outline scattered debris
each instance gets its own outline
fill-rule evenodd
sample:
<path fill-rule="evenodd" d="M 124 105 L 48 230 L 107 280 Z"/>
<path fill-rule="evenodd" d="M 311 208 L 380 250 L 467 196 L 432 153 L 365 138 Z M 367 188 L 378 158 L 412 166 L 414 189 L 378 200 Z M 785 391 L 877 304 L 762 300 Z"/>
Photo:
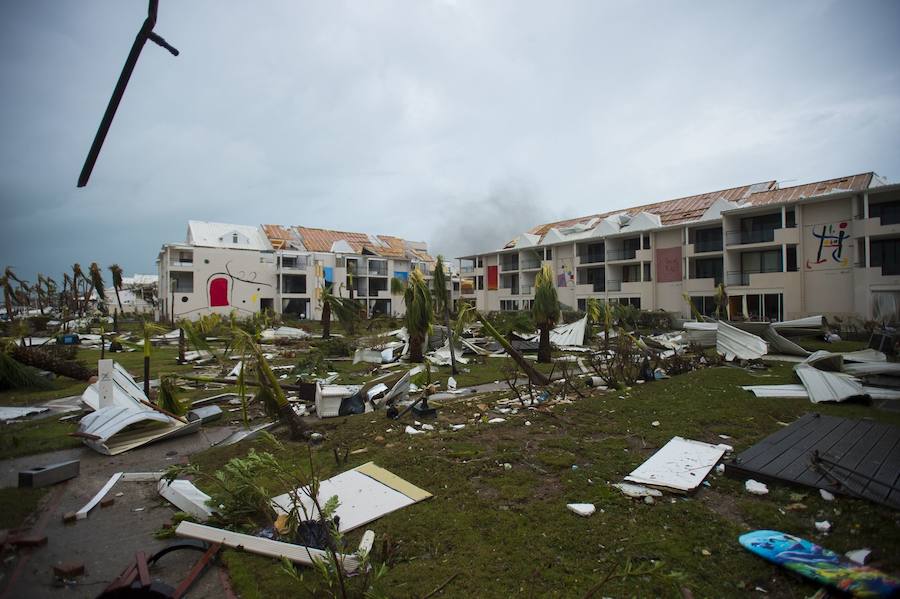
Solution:
<path fill-rule="evenodd" d="M 207 520 L 213 513 L 208 504 L 211 498 L 187 480 L 175 480 L 169 481 L 161 478 L 158 483 L 158 491 L 161 496 L 174 505 L 181 511 L 188 513 L 202 521 Z"/>
<path fill-rule="evenodd" d="M 745 482 L 745 489 L 749 492 L 756 495 L 763 495 L 768 494 L 769 491 L 767 485 L 764 484 L 752 479 L 750 479 Z"/>
<path fill-rule="evenodd" d="M 656 489 L 654 489 L 641 485 L 629 483 L 617 483 L 612 485 L 614 487 L 619 489 L 624 494 L 632 498 L 653 497 L 658 497 L 662 496 L 662 492 Z"/>
<path fill-rule="evenodd" d="M 580 516 L 586 517 L 591 515 L 595 513 L 595 508 L 594 504 L 586 503 L 570 503 L 572 504 L 567 504 L 567 508 L 571 511 Z"/>
<path fill-rule="evenodd" d="M 36 488 L 52 485 L 78 476 L 80 471 L 80 459 L 63 462 L 29 469 L 18 473 L 18 486 Z"/>
<path fill-rule="evenodd" d="M 725 452 L 721 445 L 718 446 L 674 436 L 669 442 L 629 475 L 625 477 L 627 481 L 677 492 L 686 492 L 694 489 L 701 484 L 709 472 L 716 464 Z"/>
<path fill-rule="evenodd" d="M 816 530 L 823 533 L 827 533 L 831 530 L 832 526 L 829 521 L 825 520 L 826 521 L 816 521 L 815 526 Z"/>
<path fill-rule="evenodd" d="M 330 478 L 319 482 L 318 498 L 321 505 L 325 505 L 327 499 L 336 495 L 339 503 L 334 513 L 335 520 L 339 522 L 339 532 L 345 532 L 360 527 L 387 514 L 431 497 L 431 494 L 415 486 L 372 462 L 369 462 Z M 309 518 L 318 518 L 318 513 L 312 500 L 309 496 L 309 489 L 305 487 L 295 492 L 306 509 L 299 512 L 309 514 Z M 294 506 L 290 492 L 272 498 L 273 505 L 279 513 L 289 512 Z"/>
<path fill-rule="evenodd" d="M 871 550 L 866 548 L 861 548 L 863 549 L 852 550 L 845 553 L 845 556 L 851 561 L 857 564 L 862 565 L 866 564 L 871 554 Z"/>
<path fill-rule="evenodd" d="M 823 500 L 828 501 L 832 501 L 836 498 L 835 497 L 832 493 L 824 489 L 819 489 L 819 492 Z"/>

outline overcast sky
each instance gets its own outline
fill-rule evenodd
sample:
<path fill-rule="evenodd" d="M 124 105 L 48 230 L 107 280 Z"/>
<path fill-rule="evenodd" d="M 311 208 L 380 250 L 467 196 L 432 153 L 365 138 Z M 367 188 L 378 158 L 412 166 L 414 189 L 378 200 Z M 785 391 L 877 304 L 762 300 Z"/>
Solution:
<path fill-rule="evenodd" d="M 130 46 L 146 14 L 146 0 L 8 0 L 0 3 L 0 199 L 0 262 L 31 278 L 37 270 L 57 277 L 74 262 L 120 263 L 127 272 L 153 273 L 161 243 L 184 240 L 187 219 L 313 226 L 396 235 L 429 243 L 433 251 L 452 256 L 497 247 L 516 234 L 539 223 L 770 179 L 805 182 L 873 170 L 897 183 L 900 174 L 900 2 L 845 1 L 647 2 L 443 0 L 320 2 L 161 1 L 156 31 L 182 52 L 177 58 L 150 42 L 145 46 L 87 188 L 76 189 L 76 179 Z"/>

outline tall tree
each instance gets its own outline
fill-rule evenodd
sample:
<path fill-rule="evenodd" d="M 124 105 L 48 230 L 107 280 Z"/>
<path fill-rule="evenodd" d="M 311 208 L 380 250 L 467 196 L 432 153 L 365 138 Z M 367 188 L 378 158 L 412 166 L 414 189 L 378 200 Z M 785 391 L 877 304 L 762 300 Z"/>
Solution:
<path fill-rule="evenodd" d="M 448 343 L 450 351 L 451 369 L 451 374 L 458 374 L 456 363 L 453 333 L 450 327 L 450 313 L 451 295 L 448 291 L 444 264 L 442 255 L 438 255 L 434 270 L 434 274 L 432 282 L 435 302 L 435 310 L 442 319 L 448 331 Z"/>
<path fill-rule="evenodd" d="M 101 313 L 106 314 L 108 311 L 105 302 L 105 284 L 102 277 L 102 272 L 99 266 L 96 262 L 92 262 L 89 268 L 90 280 L 90 287 L 96 290 L 99 299 L 98 303 L 98 307 Z M 90 299 L 90 293 L 89 291 L 86 301 Z"/>
<path fill-rule="evenodd" d="M 415 269 L 410 272 L 404 294 L 404 299 L 406 311 L 405 320 L 407 331 L 409 336 L 410 354 L 410 361 L 416 363 L 423 363 L 423 345 L 430 331 L 433 320 L 433 311 L 431 294 L 424 276 L 420 270 Z"/>
<path fill-rule="evenodd" d="M 2 286 L 4 298 L 4 302 L 7 312 L 7 317 L 10 321 L 13 316 L 13 302 L 22 305 L 22 288 L 26 288 L 24 282 L 16 276 L 11 266 L 6 266 L 2 277 L 0 277 L 0 286 Z M 14 281 L 19 284 L 20 289 L 16 290 L 13 286 Z"/>
<path fill-rule="evenodd" d="M 532 308 L 532 314 L 540 332 L 540 338 L 538 352 L 538 362 L 545 363 L 551 362 L 550 330 L 556 325 L 560 316 L 560 310 L 557 292 L 554 284 L 552 271 L 549 265 L 544 265 L 535 278 L 535 296 Z"/>
<path fill-rule="evenodd" d="M 335 294 L 333 283 L 321 288 L 320 302 L 322 314 L 321 318 L 322 330 L 322 338 L 329 338 L 331 333 L 331 320 L 333 314 L 339 321 L 348 333 L 353 334 L 360 315 L 360 304 L 354 299 L 341 297 L 339 289 Z"/>
<path fill-rule="evenodd" d="M 87 280 L 79 263 L 75 263 L 72 267 L 73 296 L 76 310 L 78 311 L 79 316 L 83 316 L 84 311 L 84 307 L 82 303 L 81 292 L 82 287 L 85 285 Z"/>
<path fill-rule="evenodd" d="M 122 268 L 117 264 L 113 264 L 108 267 L 112 274 L 112 282 L 118 306 L 119 312 L 123 312 L 123 309 L 120 297 L 120 292 L 123 285 Z"/>

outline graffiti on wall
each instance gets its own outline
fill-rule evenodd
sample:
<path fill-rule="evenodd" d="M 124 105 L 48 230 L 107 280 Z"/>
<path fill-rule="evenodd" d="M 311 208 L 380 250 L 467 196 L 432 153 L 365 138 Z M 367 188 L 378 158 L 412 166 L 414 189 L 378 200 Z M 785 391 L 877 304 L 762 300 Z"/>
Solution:
<path fill-rule="evenodd" d="M 807 227 L 807 243 L 805 247 L 809 248 L 808 252 L 809 256 L 805 263 L 806 270 L 816 270 L 834 268 L 845 268 L 850 266 L 851 251 L 848 220 L 834 223 L 814 225 Z"/>
<path fill-rule="evenodd" d="M 214 273 L 207 278 L 208 307 L 225 307 L 232 306 L 237 309 L 251 312 L 255 311 L 263 287 L 272 288 L 272 284 L 256 281 L 257 275 L 256 271 L 240 271 L 234 274 L 230 271 L 230 262 L 225 264 L 225 272 Z M 240 304 L 235 304 L 234 292 L 239 291 L 239 297 L 248 297 L 248 299 L 241 299 Z"/>

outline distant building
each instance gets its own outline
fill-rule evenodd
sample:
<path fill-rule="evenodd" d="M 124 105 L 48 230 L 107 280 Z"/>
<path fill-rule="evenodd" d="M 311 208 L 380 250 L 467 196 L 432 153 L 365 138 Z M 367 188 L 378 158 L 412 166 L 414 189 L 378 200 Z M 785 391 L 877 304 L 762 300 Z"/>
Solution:
<path fill-rule="evenodd" d="M 121 311 L 126 313 L 153 314 L 157 308 L 158 275 L 136 274 L 130 277 L 122 277 L 122 289 L 119 290 L 118 302 L 115 289 L 111 286 L 104 289 L 107 309 L 110 314 L 119 309 L 119 301 L 121 301 Z"/>
<path fill-rule="evenodd" d="M 889 185 L 872 172 L 786 188 L 770 181 L 536 226 L 494 251 L 459 258 L 462 298 L 483 310 L 514 310 L 531 308 L 535 275 L 544 264 L 551 266 L 561 303 L 583 311 L 587 298 L 631 304 L 646 310 L 665 310 L 689 316 L 691 311 L 685 295 L 703 315 L 714 313 L 716 286 L 724 283 L 730 318 L 782 320 L 812 315 L 897 319 L 900 302 L 900 185 Z"/>
<path fill-rule="evenodd" d="M 435 260 L 428 254 L 426 243 L 407 241 L 397 237 L 302 227 L 285 227 L 277 225 L 252 226 L 189 220 L 186 242 L 163 245 L 158 257 L 160 314 L 165 318 L 195 318 L 213 312 L 227 314 L 234 310 L 242 317 L 265 309 L 303 319 L 319 319 L 321 315 L 320 293 L 325 286 L 332 286 L 333 293 L 359 300 L 369 315 L 405 313 L 402 297 L 390 294 L 391 277 L 405 281 L 412 269 L 417 269 L 430 278 Z"/>

